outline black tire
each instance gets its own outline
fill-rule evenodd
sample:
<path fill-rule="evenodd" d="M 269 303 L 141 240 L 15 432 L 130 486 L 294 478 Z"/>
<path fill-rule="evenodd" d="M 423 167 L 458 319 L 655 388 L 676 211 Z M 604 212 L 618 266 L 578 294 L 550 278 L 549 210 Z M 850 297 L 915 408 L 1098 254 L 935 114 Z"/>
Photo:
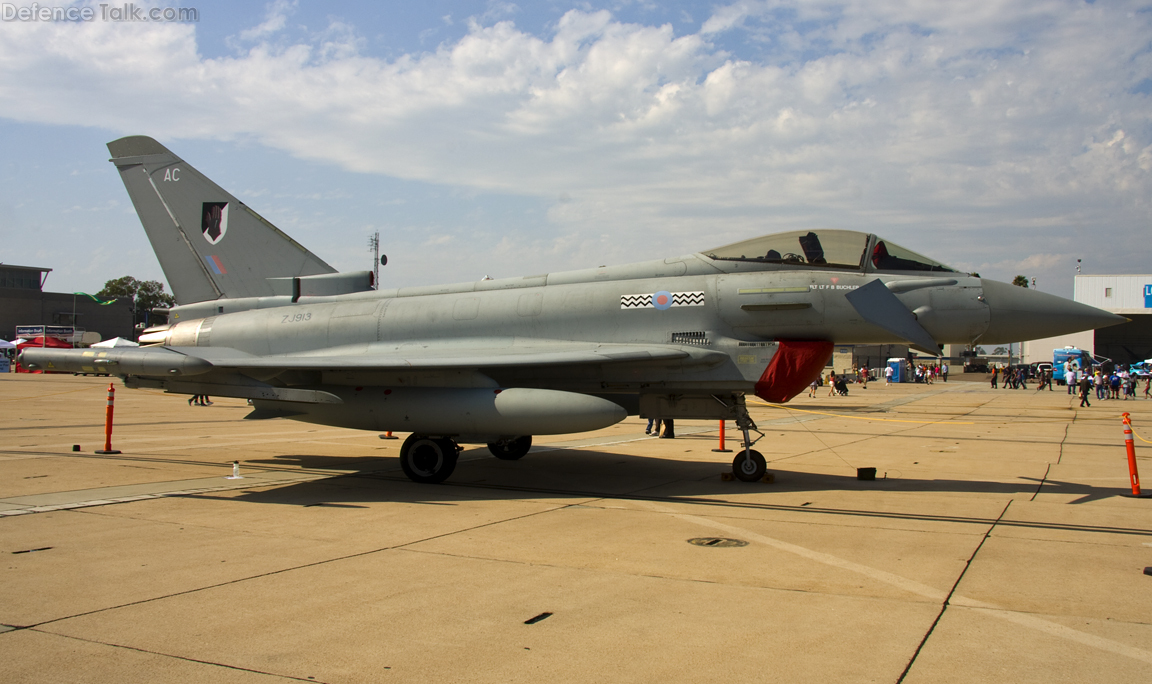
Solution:
<path fill-rule="evenodd" d="M 748 454 L 751 459 L 746 458 L 746 453 L 742 450 L 736 456 L 732 464 L 734 476 L 741 481 L 750 482 L 756 482 L 762 479 L 767 471 L 766 461 L 762 455 L 756 450 L 751 450 Z"/>
<path fill-rule="evenodd" d="M 492 455 L 501 460 L 518 460 L 528 453 L 532 443 L 532 436 L 528 435 L 498 442 L 488 443 L 487 446 Z"/>
<path fill-rule="evenodd" d="M 452 440 L 444 438 L 439 439 L 413 434 L 406 439 L 401 448 L 400 455 L 402 469 L 407 477 L 417 483 L 433 484 L 443 482 L 452 474 L 457 462 L 458 452 L 455 444 Z"/>

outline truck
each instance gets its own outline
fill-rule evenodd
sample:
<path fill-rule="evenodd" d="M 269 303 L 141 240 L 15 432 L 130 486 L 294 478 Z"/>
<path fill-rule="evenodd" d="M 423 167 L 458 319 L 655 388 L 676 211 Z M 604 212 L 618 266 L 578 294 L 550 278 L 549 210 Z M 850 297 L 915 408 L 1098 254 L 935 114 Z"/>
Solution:
<path fill-rule="evenodd" d="M 1054 350 L 1052 363 L 1053 371 L 1053 376 L 1059 385 L 1065 385 L 1064 365 L 1066 361 L 1071 361 L 1074 370 L 1083 369 L 1090 372 L 1094 364 L 1093 355 L 1087 351 L 1070 346 Z"/>

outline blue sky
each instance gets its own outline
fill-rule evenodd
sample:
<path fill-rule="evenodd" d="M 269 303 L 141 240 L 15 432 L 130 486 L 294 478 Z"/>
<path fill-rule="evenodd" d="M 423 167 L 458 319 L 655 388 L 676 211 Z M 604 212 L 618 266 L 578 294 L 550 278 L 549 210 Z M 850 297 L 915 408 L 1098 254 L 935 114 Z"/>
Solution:
<path fill-rule="evenodd" d="M 1077 257 L 1088 273 L 1148 273 L 1152 226 L 1152 2 L 846 0 L 691 3 L 327 2 L 186 2 L 159 5 L 197 8 L 199 23 L 0 22 L 0 262 L 53 268 L 47 289 L 94 291 L 115 276 L 163 278 L 103 144 L 125 134 L 150 134 L 341 271 L 371 268 L 366 238 L 378 229 L 390 262 L 381 275 L 385 287 L 531 274 L 684 254 L 770 232 L 823 227 L 872 231 L 962 269 L 1005 281 L 1020 273 L 1037 278 L 1040 289 L 1069 296 Z"/>

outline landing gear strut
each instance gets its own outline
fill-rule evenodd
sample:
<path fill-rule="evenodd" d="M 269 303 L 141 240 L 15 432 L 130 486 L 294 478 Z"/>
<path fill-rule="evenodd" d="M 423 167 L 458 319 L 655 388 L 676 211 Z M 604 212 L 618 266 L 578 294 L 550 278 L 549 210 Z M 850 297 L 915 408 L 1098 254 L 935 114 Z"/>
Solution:
<path fill-rule="evenodd" d="M 737 454 L 733 462 L 733 474 L 737 479 L 747 482 L 755 482 L 761 480 L 767 472 L 766 460 L 761 453 L 750 448 L 765 435 L 757 430 L 742 401 L 736 408 L 736 426 L 742 431 L 744 438 L 744 449 Z M 750 434 L 754 430 L 759 436 L 754 442 L 751 438 Z"/>
<path fill-rule="evenodd" d="M 459 453 L 459 449 L 455 442 L 448 438 L 435 438 L 413 434 L 404 441 L 400 451 L 401 466 L 406 476 L 413 481 L 420 483 L 440 483 L 447 479 L 454 471 Z"/>

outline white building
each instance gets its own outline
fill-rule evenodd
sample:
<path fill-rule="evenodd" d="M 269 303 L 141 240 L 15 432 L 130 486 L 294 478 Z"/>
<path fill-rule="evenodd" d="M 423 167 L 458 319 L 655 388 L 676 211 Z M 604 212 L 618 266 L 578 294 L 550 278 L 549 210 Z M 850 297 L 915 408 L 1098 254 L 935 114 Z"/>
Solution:
<path fill-rule="evenodd" d="M 1114 313 L 1131 317 L 1131 314 L 1144 315 L 1152 314 L 1152 275 L 1076 275 L 1074 285 L 1074 300 L 1086 304 Z"/>

